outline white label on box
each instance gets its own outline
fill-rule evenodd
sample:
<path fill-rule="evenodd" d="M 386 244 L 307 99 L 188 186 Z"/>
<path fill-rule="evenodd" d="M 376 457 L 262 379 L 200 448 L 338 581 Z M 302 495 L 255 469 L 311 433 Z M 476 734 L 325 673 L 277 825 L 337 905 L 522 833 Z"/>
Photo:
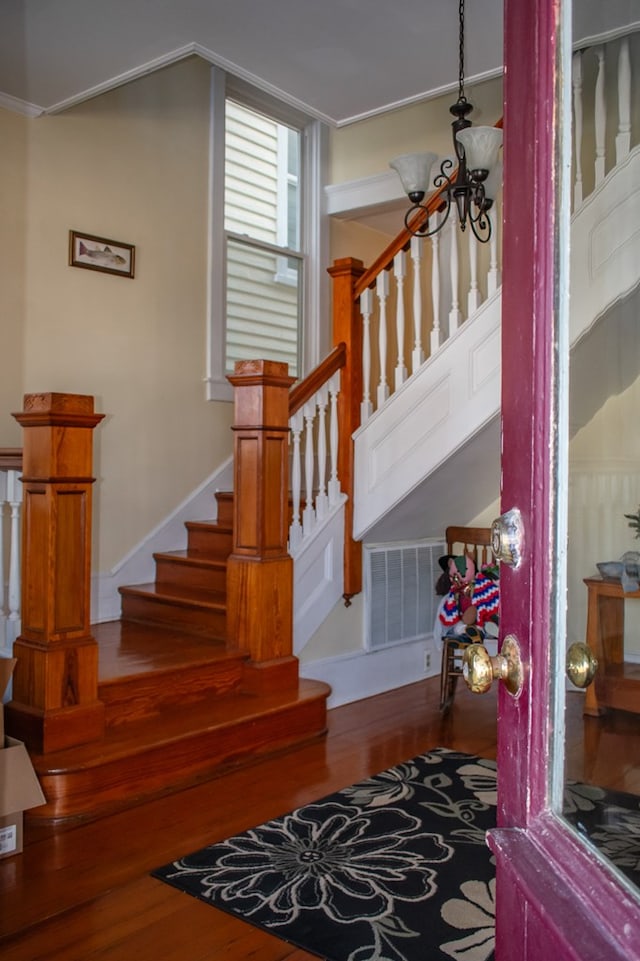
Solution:
<path fill-rule="evenodd" d="M 6 855 L 16 850 L 17 846 L 17 829 L 15 824 L 0 828 L 0 855 Z"/>

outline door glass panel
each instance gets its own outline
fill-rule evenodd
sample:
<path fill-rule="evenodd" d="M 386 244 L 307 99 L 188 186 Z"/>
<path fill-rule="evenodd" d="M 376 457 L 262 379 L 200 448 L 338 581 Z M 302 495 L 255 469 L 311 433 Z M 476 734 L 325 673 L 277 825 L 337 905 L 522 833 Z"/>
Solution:
<path fill-rule="evenodd" d="M 640 33 L 620 22 L 608 22 L 608 4 L 574 0 L 574 36 L 589 38 L 573 54 L 572 79 L 573 142 L 569 330 L 568 466 L 567 645 L 586 641 L 599 663 L 594 683 L 583 692 L 567 681 L 565 697 L 565 766 L 564 815 L 582 837 L 612 863 L 625 880 L 640 888 L 640 471 L 640 198 Z"/>

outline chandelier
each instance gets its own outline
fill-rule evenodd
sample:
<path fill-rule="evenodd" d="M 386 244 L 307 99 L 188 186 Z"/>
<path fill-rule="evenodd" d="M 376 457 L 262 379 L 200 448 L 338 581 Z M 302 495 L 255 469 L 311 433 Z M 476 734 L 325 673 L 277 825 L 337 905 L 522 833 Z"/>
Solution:
<path fill-rule="evenodd" d="M 496 127 L 484 126 L 473 127 L 467 115 L 472 112 L 473 106 L 466 98 L 464 92 L 464 0 L 459 1 L 459 72 L 458 99 L 449 109 L 455 119 L 451 123 L 457 167 L 453 172 L 454 161 L 446 157 L 433 181 L 435 205 L 423 202 L 429 188 L 431 170 L 438 158 L 435 153 L 406 154 L 391 161 L 390 166 L 397 172 L 412 205 L 405 215 L 405 226 L 412 235 L 428 238 L 443 228 L 455 203 L 461 230 L 465 231 L 468 222 L 478 242 L 487 243 L 491 237 L 491 221 L 487 214 L 493 203 L 501 178 L 501 165 L 498 160 L 498 153 L 502 143 L 502 130 Z M 444 213 L 434 224 L 430 222 L 430 213 L 435 210 Z"/>

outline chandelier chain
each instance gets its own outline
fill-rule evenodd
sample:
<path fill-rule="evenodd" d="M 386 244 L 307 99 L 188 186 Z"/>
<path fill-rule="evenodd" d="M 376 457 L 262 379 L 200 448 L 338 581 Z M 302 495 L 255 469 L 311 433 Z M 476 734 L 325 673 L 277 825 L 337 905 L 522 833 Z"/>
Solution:
<path fill-rule="evenodd" d="M 458 97 L 459 101 L 466 101 L 464 93 L 464 9 L 465 5 L 464 0 L 459 0 L 459 82 Z"/>

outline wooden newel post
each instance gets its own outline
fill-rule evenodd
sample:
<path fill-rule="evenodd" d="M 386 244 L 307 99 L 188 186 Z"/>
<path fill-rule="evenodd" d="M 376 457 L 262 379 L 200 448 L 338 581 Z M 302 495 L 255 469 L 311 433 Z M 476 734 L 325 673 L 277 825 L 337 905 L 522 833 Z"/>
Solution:
<path fill-rule="evenodd" d="M 284 685 L 297 681 L 297 659 L 293 657 L 293 562 L 287 551 L 289 517 L 288 500 L 289 478 L 288 440 L 289 431 L 288 418 L 289 389 L 295 378 L 289 377 L 286 363 L 263 360 L 236 362 L 234 374 L 228 378 L 234 388 L 235 407 L 234 432 L 234 525 L 233 546 L 227 568 L 227 634 L 230 645 L 249 652 L 254 667 L 272 667 Z M 273 684 L 274 676 L 270 670 L 268 683 Z M 254 675 L 250 683 L 259 683 Z"/>
<path fill-rule="evenodd" d="M 362 590 L 362 544 L 353 539 L 354 469 L 354 451 L 352 434 L 360 425 L 360 406 L 363 394 L 362 359 L 363 342 L 362 323 L 355 294 L 356 281 L 363 275 L 365 268 L 360 260 L 353 258 L 343 258 L 335 261 L 328 271 L 333 281 L 333 345 L 345 342 L 347 352 L 345 365 L 342 371 L 341 387 L 338 402 L 339 433 L 338 470 L 342 489 L 348 496 L 345 508 L 344 571 L 344 597 L 348 606 L 351 597 Z"/>
<path fill-rule="evenodd" d="M 21 633 L 13 647 L 17 659 L 13 684 L 13 700 L 6 706 L 7 730 L 40 754 L 100 739 L 104 731 L 104 705 L 97 698 L 98 666 L 97 644 L 90 632 L 90 597 L 92 490 L 92 431 L 105 415 L 95 413 L 92 396 L 57 393 L 25 394 L 23 412 L 13 414 L 24 430 L 23 457 L 22 606 Z"/>

